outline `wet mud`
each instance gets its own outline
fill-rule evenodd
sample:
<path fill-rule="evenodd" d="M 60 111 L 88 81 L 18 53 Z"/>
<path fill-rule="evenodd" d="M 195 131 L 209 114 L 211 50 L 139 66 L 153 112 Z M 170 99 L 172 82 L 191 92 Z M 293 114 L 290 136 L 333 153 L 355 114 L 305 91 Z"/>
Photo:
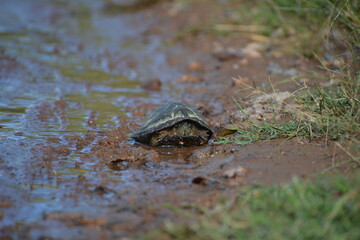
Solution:
<path fill-rule="evenodd" d="M 327 146 L 322 138 L 312 142 L 296 139 L 282 139 L 256 142 L 250 145 L 218 144 L 213 140 L 201 147 L 172 148 L 159 148 L 138 144 L 127 136 L 139 127 L 156 107 L 167 101 L 180 101 L 193 107 L 203 114 L 209 124 L 219 134 L 230 134 L 221 130 L 232 121 L 242 124 L 243 118 L 232 98 L 246 100 L 251 92 L 241 82 L 266 90 L 271 87 L 269 75 L 278 92 L 292 92 L 300 87 L 293 81 L 282 81 L 291 76 L 315 69 L 313 63 L 299 56 L 284 54 L 242 32 L 235 32 L 226 35 L 210 33 L 195 26 L 207 26 L 212 19 L 226 23 L 232 4 L 225 1 L 197 1 L 193 4 L 159 1 L 139 8 L 128 6 L 124 11 L 115 2 L 97 1 L 9 1 L 5 0 L 0 10 L 0 229 L 0 236 L 9 239 L 102 239 L 140 236 L 159 227 L 168 220 L 177 222 L 186 221 L 185 216 L 178 216 L 165 205 L 181 206 L 184 202 L 210 206 L 220 199 L 233 197 L 243 186 L 261 184 L 269 185 L 286 183 L 294 176 L 305 178 L 331 167 L 344 156 L 331 142 Z M 257 119 L 266 119 L 269 115 L 260 113 L 261 99 L 248 100 L 247 110 Z M 317 81 L 306 79 L 308 86 Z"/>

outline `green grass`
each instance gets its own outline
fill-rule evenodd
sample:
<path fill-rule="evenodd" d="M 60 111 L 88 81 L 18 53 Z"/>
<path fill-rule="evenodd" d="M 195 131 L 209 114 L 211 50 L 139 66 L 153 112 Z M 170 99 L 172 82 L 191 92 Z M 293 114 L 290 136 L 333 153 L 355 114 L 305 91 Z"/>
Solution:
<path fill-rule="evenodd" d="M 217 143 L 221 144 L 231 142 L 243 145 L 249 144 L 259 140 L 265 140 L 277 138 L 287 138 L 298 137 L 307 139 L 310 141 L 316 138 L 324 138 L 327 140 L 350 140 L 358 143 L 360 138 L 360 74 L 354 79 L 350 76 L 347 78 L 339 79 L 339 85 L 331 87 L 325 88 L 318 86 L 312 91 L 306 87 L 303 91 L 298 94 L 296 99 L 297 103 L 288 114 L 292 116 L 291 120 L 279 122 L 277 121 L 254 121 L 248 117 L 248 127 L 242 127 L 247 125 L 234 123 L 232 130 L 237 130 L 234 135 L 217 138 Z M 240 110 L 243 111 L 241 105 L 236 102 Z M 266 93 L 259 91 L 262 95 Z"/>
<path fill-rule="evenodd" d="M 280 138 L 289 138 L 302 136 L 312 140 L 314 132 L 311 130 L 315 124 L 311 123 L 300 122 L 295 120 L 293 120 L 283 123 L 279 123 L 266 121 L 258 123 L 250 122 L 250 126 L 244 130 L 240 127 L 235 127 L 236 132 L 234 135 L 226 137 L 217 137 L 218 141 L 216 143 L 220 144 L 231 143 L 235 143 L 241 145 L 247 145 L 259 140 L 266 140 Z"/>
<path fill-rule="evenodd" d="M 238 194 L 236 199 L 226 200 L 208 208 L 202 206 L 186 205 L 180 208 L 176 207 L 170 207 L 176 212 L 191 219 L 189 223 L 180 225 L 167 222 L 162 230 L 148 235 L 148 239 L 257 239 L 360 239 L 360 175 L 358 171 L 348 178 L 330 176 L 326 178 L 320 177 L 315 182 L 305 181 L 295 178 L 290 184 L 283 186 L 263 187 L 263 186 L 243 188 Z"/>
<path fill-rule="evenodd" d="M 349 75 L 348 79 L 342 79 L 338 86 L 324 88 L 317 86 L 315 90 L 311 92 L 309 91 L 304 95 L 298 98 L 298 100 L 302 107 L 313 116 L 315 124 L 315 130 L 319 130 L 321 136 L 325 136 L 335 140 L 340 139 L 359 139 L 360 135 L 360 75 L 356 75 L 356 79 L 352 79 Z"/>

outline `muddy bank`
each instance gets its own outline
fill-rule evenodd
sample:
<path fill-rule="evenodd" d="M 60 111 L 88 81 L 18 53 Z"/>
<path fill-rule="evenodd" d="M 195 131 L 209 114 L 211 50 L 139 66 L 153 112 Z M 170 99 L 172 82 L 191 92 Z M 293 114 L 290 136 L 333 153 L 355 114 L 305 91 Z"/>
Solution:
<path fill-rule="evenodd" d="M 184 202 L 197 203 L 207 207 L 222 198 L 230 198 L 244 185 L 285 183 L 294 176 L 305 178 L 325 169 L 344 157 L 332 143 L 326 147 L 322 139 L 310 143 L 296 139 L 264 141 L 245 146 L 231 144 L 219 145 L 213 142 L 201 147 L 179 148 L 153 148 L 135 143 L 129 139 L 128 134 L 138 128 L 159 104 L 171 100 L 185 102 L 202 113 L 212 128 L 217 129 L 237 119 L 232 116 L 238 109 L 232 98 L 247 100 L 250 92 L 241 82 L 263 89 L 271 88 L 268 75 L 279 91 L 295 91 L 298 87 L 293 81 L 281 81 L 296 74 L 313 69 L 313 64 L 299 56 L 276 54 L 261 42 L 253 40 L 245 33 L 237 32 L 227 35 L 210 33 L 194 26 L 206 26 L 211 19 L 226 21 L 232 3 L 219 1 L 199 1 L 194 4 L 183 4 L 165 1 L 136 11 L 124 12 L 108 11 L 109 6 L 102 1 L 85 2 L 5 1 L 0 11 L 0 120 L 0 234 L 15 239 L 70 239 L 89 238 L 96 239 L 137 236 L 159 227 L 167 220 L 177 220 L 178 216 L 165 207 L 164 203 L 177 206 Z M 310 86 L 313 80 L 305 79 Z"/>

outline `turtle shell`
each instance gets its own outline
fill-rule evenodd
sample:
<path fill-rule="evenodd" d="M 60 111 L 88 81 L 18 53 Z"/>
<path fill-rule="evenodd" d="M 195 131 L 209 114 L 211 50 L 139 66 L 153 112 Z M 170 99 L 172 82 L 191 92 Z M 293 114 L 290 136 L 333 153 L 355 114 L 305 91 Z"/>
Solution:
<path fill-rule="evenodd" d="M 181 103 L 177 102 L 168 102 L 158 107 L 141 128 L 130 134 L 130 137 L 138 142 L 155 146 L 158 145 L 183 145 L 181 146 L 201 145 L 207 143 L 213 134 L 212 130 L 206 122 L 202 115 L 190 107 Z M 166 129 L 170 129 L 175 126 L 176 127 L 184 122 L 189 123 L 196 129 L 205 134 L 201 136 L 165 136 L 166 141 L 161 144 L 152 144 L 152 137 L 162 131 Z M 182 125 L 186 127 L 191 125 Z M 182 144 L 177 144 L 177 142 L 181 143 Z"/>

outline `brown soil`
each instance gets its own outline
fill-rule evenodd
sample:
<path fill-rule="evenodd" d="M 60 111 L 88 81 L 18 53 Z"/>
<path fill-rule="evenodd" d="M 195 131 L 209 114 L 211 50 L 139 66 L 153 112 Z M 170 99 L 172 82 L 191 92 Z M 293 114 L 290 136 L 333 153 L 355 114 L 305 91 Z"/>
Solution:
<path fill-rule="evenodd" d="M 0 35 L 0 86 L 2 90 L 0 97 L 0 191 L 0 236 L 10 239 L 114 239 L 123 237 L 138 236 L 162 226 L 165 221 L 186 221 L 166 207 L 164 203 L 177 206 L 187 202 L 209 207 L 220 199 L 234 197 L 243 185 L 264 184 L 268 185 L 286 183 L 294 176 L 305 178 L 330 167 L 344 156 L 332 142 L 327 147 L 321 139 L 309 143 L 298 139 L 285 139 L 262 141 L 245 146 L 233 144 L 218 145 L 213 142 L 201 147 L 175 148 L 156 148 L 133 143 L 127 135 L 138 128 L 158 105 L 170 100 L 180 101 L 199 110 L 214 129 L 224 127 L 231 119 L 243 123 L 232 115 L 238 110 L 231 97 L 245 100 L 251 91 L 245 91 L 241 81 L 259 88 L 269 87 L 269 75 L 274 85 L 294 72 L 299 73 L 315 69 L 311 61 L 300 56 L 283 54 L 277 49 L 252 48 L 250 44 L 262 44 L 252 40 L 248 33 L 232 32 L 228 35 L 211 34 L 202 29 L 190 31 L 191 26 L 207 26 L 211 20 L 226 22 L 228 10 L 234 7 L 230 2 L 198 1 L 188 6 L 166 1 L 149 5 L 145 8 L 123 11 L 116 5 L 96 1 L 88 5 L 76 1 L 69 3 L 50 3 L 46 1 L 11 1 L 4 2 L 0 12 Z M 291 81 L 276 86 L 278 91 L 294 91 L 299 87 Z M 316 81 L 307 79 L 307 85 L 311 86 Z M 242 80 L 233 80 L 239 76 Z"/>

